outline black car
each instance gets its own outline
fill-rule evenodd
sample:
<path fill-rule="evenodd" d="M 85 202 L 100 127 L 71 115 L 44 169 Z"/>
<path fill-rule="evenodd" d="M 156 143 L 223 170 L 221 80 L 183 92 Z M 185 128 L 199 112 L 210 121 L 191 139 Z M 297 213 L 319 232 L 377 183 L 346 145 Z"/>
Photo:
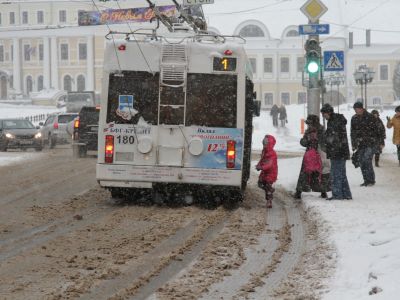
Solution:
<path fill-rule="evenodd" d="M 72 148 L 73 148 L 73 155 L 76 157 L 85 157 L 88 151 L 97 151 L 98 147 L 98 131 L 99 117 L 100 107 L 85 106 L 80 109 L 79 116 L 74 121 Z"/>
<path fill-rule="evenodd" d="M 42 139 L 41 134 L 38 129 L 40 127 L 35 127 L 29 120 L 21 119 L 0 119 L 0 151 L 7 151 L 7 149 L 22 149 L 33 148 L 37 151 L 42 151 Z"/>

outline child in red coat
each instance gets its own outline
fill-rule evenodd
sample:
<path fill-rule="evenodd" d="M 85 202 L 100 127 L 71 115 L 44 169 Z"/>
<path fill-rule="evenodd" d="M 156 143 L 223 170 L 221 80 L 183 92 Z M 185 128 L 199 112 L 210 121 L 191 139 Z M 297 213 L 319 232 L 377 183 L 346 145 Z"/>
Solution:
<path fill-rule="evenodd" d="M 267 202 L 267 208 L 272 208 L 272 204 L 273 194 L 275 190 L 272 185 L 277 179 L 278 168 L 277 163 L 277 155 L 273 147 L 275 146 L 276 142 L 275 138 L 271 135 L 266 135 L 263 140 L 263 148 L 260 160 L 256 166 L 256 170 L 261 170 L 259 177 L 258 186 L 265 191 L 265 195 Z"/>

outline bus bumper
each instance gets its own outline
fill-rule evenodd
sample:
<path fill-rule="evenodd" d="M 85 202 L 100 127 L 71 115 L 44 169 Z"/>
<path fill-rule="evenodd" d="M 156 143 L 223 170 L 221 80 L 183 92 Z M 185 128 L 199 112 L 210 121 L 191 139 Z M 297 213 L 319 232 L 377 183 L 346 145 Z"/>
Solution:
<path fill-rule="evenodd" d="M 97 164 L 96 169 L 96 174 L 97 180 L 102 187 L 123 187 L 146 188 L 151 188 L 153 183 L 167 183 L 188 184 L 209 185 L 228 186 L 241 187 L 242 178 L 242 170 L 211 169 L 187 168 L 172 167 L 144 166 L 105 164 Z"/>

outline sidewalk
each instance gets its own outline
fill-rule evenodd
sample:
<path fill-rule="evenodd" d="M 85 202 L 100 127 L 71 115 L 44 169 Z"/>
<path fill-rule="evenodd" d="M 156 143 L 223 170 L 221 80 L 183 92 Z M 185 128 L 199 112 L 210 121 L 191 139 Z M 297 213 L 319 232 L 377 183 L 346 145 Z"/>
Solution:
<path fill-rule="evenodd" d="M 317 211 L 326 222 L 331 234 L 330 238 L 337 249 L 337 267 L 335 275 L 327 285 L 331 287 L 329 292 L 323 299 L 335 300 L 340 299 L 371 299 L 369 292 L 374 290 L 379 292 L 373 298 L 389 300 L 399 299 L 400 285 L 400 168 L 394 154 L 383 154 L 381 161 L 381 168 L 375 168 L 376 176 L 376 185 L 372 187 L 360 187 L 359 185 L 363 182 L 360 168 L 355 169 L 351 162 L 347 161 L 347 174 L 354 200 L 346 201 L 329 201 L 319 198 L 319 193 L 303 193 L 302 199 L 307 207 Z M 302 158 L 279 159 L 279 176 L 277 185 L 294 192 Z"/>

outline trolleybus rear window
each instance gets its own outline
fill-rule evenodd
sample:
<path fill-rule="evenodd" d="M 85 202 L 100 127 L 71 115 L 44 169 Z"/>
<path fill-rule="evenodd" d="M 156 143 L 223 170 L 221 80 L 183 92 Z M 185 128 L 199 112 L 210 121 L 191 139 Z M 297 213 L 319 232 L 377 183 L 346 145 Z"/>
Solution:
<path fill-rule="evenodd" d="M 235 128 L 237 124 L 237 75 L 223 74 L 188 74 L 187 87 L 186 120 L 186 126 L 199 126 L 216 127 Z"/>
<path fill-rule="evenodd" d="M 118 124 L 131 123 L 136 124 L 141 116 L 149 124 L 157 125 L 158 113 L 159 81 L 159 73 L 153 74 L 148 72 L 138 71 L 124 71 L 121 73 L 111 73 L 109 76 L 109 86 L 107 112 L 107 123 L 114 122 Z"/>

